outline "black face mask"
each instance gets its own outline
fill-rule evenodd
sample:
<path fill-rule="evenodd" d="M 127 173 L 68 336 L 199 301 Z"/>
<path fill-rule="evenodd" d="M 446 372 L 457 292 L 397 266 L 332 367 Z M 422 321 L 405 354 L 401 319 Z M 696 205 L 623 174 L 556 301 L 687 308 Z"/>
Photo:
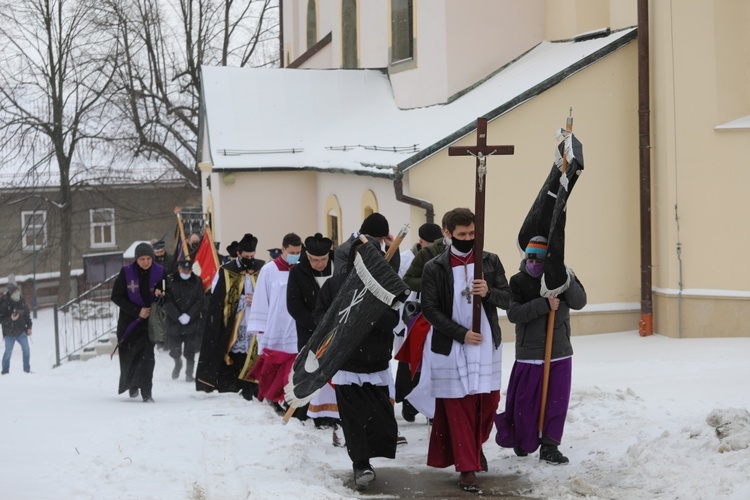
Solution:
<path fill-rule="evenodd" d="M 251 269 L 255 259 L 253 258 L 242 258 L 241 257 L 240 262 L 245 269 Z"/>
<path fill-rule="evenodd" d="M 474 247 L 475 239 L 468 240 L 464 240 L 452 239 L 452 245 L 459 251 L 463 253 L 467 253 L 471 251 Z"/>

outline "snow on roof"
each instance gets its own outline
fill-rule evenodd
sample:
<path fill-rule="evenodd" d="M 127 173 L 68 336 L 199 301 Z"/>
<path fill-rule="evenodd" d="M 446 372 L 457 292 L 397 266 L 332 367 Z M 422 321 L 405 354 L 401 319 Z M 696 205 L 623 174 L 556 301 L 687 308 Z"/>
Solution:
<path fill-rule="evenodd" d="M 391 178 L 473 131 L 478 117 L 496 118 L 635 39 L 635 27 L 602 37 L 578 42 L 543 42 L 520 58 L 460 97 L 446 104 L 408 110 L 399 109 L 396 105 L 388 76 L 381 70 L 257 69 L 203 66 L 202 71 L 205 126 L 214 171 L 303 169 L 346 172 Z"/>

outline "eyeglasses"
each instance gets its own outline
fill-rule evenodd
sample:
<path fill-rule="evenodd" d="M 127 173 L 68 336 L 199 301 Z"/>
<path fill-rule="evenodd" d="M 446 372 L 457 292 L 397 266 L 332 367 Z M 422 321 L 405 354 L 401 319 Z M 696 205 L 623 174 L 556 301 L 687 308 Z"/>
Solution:
<path fill-rule="evenodd" d="M 318 257 L 314 257 L 309 254 L 307 254 L 308 259 L 311 263 L 320 264 L 325 263 L 327 262 L 329 258 L 328 256 Z"/>

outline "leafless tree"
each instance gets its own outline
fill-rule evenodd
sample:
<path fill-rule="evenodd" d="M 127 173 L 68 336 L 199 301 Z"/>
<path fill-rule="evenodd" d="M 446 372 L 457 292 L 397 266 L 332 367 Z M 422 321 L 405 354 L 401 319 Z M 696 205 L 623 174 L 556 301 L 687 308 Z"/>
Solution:
<path fill-rule="evenodd" d="M 116 25 L 122 55 L 117 74 L 117 87 L 110 99 L 127 126 L 116 134 L 127 141 L 129 150 L 138 155 L 165 161 L 195 187 L 201 186 L 196 161 L 201 84 L 200 68 L 204 65 L 261 66 L 278 66 L 278 0 L 106 0 L 103 4 L 114 13 L 112 17 Z"/>
<path fill-rule="evenodd" d="M 87 149 L 86 144 L 96 141 L 110 125 L 104 104 L 115 77 L 118 43 L 112 33 L 101 29 L 100 20 L 92 12 L 97 0 L 0 0 L 0 149 L 7 158 L 3 165 L 6 170 L 11 163 L 31 179 L 41 176 L 56 177 L 57 192 L 42 199 L 47 206 L 56 210 L 59 216 L 59 227 L 55 227 L 54 236 L 60 252 L 60 280 L 58 299 L 63 302 L 68 300 L 70 292 L 69 276 L 71 267 L 72 200 L 75 186 L 71 181 L 72 167 L 76 162 L 80 151 Z"/>

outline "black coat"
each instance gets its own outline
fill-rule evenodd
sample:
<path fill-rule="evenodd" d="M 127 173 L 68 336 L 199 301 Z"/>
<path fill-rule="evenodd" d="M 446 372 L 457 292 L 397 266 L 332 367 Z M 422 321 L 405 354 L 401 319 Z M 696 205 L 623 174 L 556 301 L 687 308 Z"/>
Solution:
<path fill-rule="evenodd" d="M 304 347 L 311 337 L 316 327 L 316 323 L 312 313 L 316 306 L 320 287 L 314 276 L 330 276 L 332 272 L 332 263 L 333 259 L 329 259 L 328 264 L 324 271 L 320 272 L 313 270 L 308 260 L 303 258 L 298 265 L 292 266 L 289 275 L 287 287 L 287 309 L 290 315 L 295 320 L 297 332 L 298 352 Z"/>
<path fill-rule="evenodd" d="M 356 350 L 345 362 L 340 369 L 356 373 L 374 373 L 388 369 L 392 355 L 393 341 L 393 330 L 398 323 L 398 312 L 389 308 L 384 315 L 378 319 L 369 335 L 365 336 Z M 320 322 L 335 299 L 336 295 L 347 278 L 347 274 L 335 276 L 326 281 L 320 291 L 317 304 L 313 314 L 316 323 Z"/>
<path fill-rule="evenodd" d="M 29 308 L 22 296 L 18 302 L 14 301 L 10 298 L 9 294 L 5 294 L 0 300 L 0 322 L 2 326 L 3 337 L 13 336 L 18 337 L 22 334 L 26 334 L 27 330 L 32 329 L 32 322 Z M 13 314 L 20 314 L 16 320 L 11 319 Z"/>
<path fill-rule="evenodd" d="M 466 333 L 470 328 L 457 324 L 452 318 L 454 287 L 453 273 L 450 263 L 450 250 L 443 253 L 426 263 L 423 271 L 421 304 L 424 317 L 433 326 L 432 351 L 436 353 L 446 355 L 450 353 L 453 340 L 464 343 Z M 501 331 L 498 321 L 497 308 L 507 309 L 510 305 L 512 296 L 505 275 L 504 269 L 497 255 L 487 252 L 483 252 L 483 272 L 490 291 L 481 301 L 490 325 L 495 348 L 499 347 L 501 340 Z"/>
<path fill-rule="evenodd" d="M 508 320 L 515 324 L 516 336 L 516 360 L 544 360 L 548 314 L 550 310 L 548 300 L 540 295 L 541 279 L 530 275 L 526 270 L 525 259 L 521 264 L 521 271 L 511 278 L 510 285 L 513 295 L 513 302 L 508 310 Z M 573 352 L 571 341 L 570 309 L 579 310 L 587 304 L 586 293 L 581 283 L 575 276 L 571 276 L 570 288 L 558 296 L 560 303 L 555 315 L 552 348 L 552 359 L 571 356 Z"/>
<path fill-rule="evenodd" d="M 200 278 L 193 273 L 187 281 L 181 278 L 178 270 L 167 277 L 167 290 L 164 300 L 164 310 L 167 317 L 166 322 L 167 334 L 171 336 L 194 336 L 198 331 L 204 300 L 203 286 Z M 179 322 L 179 317 L 183 314 L 190 316 L 190 321 L 185 325 Z"/>
<path fill-rule="evenodd" d="M 351 267 L 352 258 L 351 253 L 353 242 L 359 238 L 352 235 L 347 240 L 337 247 L 334 253 L 334 275 L 347 274 Z M 400 267 L 400 252 L 396 252 L 388 262 L 397 274 Z M 386 252 L 391 248 L 387 245 Z"/>

